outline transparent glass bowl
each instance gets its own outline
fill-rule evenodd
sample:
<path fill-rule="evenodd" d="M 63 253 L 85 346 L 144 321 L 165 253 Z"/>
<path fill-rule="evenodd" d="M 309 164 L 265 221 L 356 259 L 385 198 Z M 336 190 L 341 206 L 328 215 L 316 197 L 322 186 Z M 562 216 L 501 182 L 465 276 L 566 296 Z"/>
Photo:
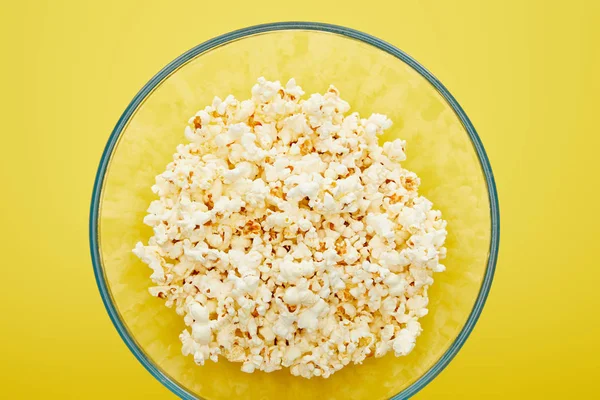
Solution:
<path fill-rule="evenodd" d="M 479 316 L 492 282 L 499 242 L 499 210 L 493 175 L 483 147 L 471 123 L 457 102 L 435 77 L 402 51 L 372 36 L 347 28 L 325 24 L 292 22 L 262 25 L 239 30 L 210 40 L 178 57 L 149 81 L 135 97 L 118 122 L 105 148 L 95 182 L 90 214 L 90 243 L 95 275 L 106 309 L 123 340 L 147 370 L 174 393 L 184 399 L 285 399 L 308 398 L 339 399 L 403 399 L 411 396 L 433 379 L 451 360 L 467 338 Z M 331 82 L 340 89 L 342 97 L 365 117 L 374 112 L 387 114 L 395 123 L 382 141 L 399 137 L 407 140 L 408 160 L 403 164 L 422 178 L 421 192 L 439 208 L 449 224 L 447 271 L 435 276 L 436 281 L 430 291 L 430 313 L 422 320 L 423 332 L 414 351 L 407 357 L 396 358 L 391 354 L 380 359 L 369 359 L 362 365 L 347 367 L 327 379 L 315 378 L 309 380 L 291 376 L 287 370 L 269 373 L 244 374 L 239 365 L 222 360 L 199 367 L 182 354 L 178 336 L 184 327 L 181 317 L 148 294 L 150 270 L 130 252 L 135 243 L 150 236 L 152 231 L 141 223 L 147 207 L 154 196 L 150 190 L 156 176 L 170 162 L 177 144 L 184 142 L 183 129 L 188 118 L 211 101 L 213 97 L 233 94 L 240 99 L 250 98 L 250 88 L 259 76 L 282 81 L 294 77 L 307 93 L 324 92 Z"/>

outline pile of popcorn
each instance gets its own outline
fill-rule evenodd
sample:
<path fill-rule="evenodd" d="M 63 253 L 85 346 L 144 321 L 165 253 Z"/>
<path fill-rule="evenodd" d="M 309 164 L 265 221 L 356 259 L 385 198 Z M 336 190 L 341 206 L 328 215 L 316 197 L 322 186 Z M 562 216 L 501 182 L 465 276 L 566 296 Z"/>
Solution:
<path fill-rule="evenodd" d="M 433 273 L 444 271 L 446 223 L 430 201 L 418 194 L 419 178 L 399 164 L 405 159 L 405 142 L 398 139 L 380 146 L 377 137 L 393 124 L 385 115 L 374 114 L 362 120 L 331 85 L 325 94 L 314 94 L 303 100 L 304 91 L 291 79 L 285 86 L 259 78 L 250 100 L 238 101 L 232 96 L 218 98 L 190 119 L 184 133 L 190 143 L 179 145 L 173 159 L 151 189 L 160 198 L 151 203 L 144 221 L 155 230 L 147 245 L 138 242 L 133 252 L 153 270 L 150 292 L 177 310 L 189 328 L 180 335 L 184 355 L 192 355 L 197 365 L 222 356 L 231 361 L 242 363 L 242 370 L 249 373 L 259 370 L 269 372 L 288 367 L 293 375 L 327 377 L 350 363 L 361 363 L 369 356 L 380 357 L 391 351 L 401 357 L 412 351 L 422 330 L 418 319 L 428 314 L 428 288 L 433 282 Z"/>

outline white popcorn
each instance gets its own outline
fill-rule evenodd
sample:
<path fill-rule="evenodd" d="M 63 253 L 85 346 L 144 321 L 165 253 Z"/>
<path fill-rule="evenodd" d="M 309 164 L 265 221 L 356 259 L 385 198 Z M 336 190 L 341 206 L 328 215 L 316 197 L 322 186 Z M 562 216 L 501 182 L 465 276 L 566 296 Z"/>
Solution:
<path fill-rule="evenodd" d="M 297 287 L 290 287 L 286 289 L 284 294 L 283 299 L 286 304 L 293 305 L 309 305 L 314 303 L 316 297 L 314 293 L 307 289 L 302 290 Z"/>
<path fill-rule="evenodd" d="M 399 223 L 408 230 L 412 232 L 417 231 L 424 223 L 427 217 L 428 210 L 431 210 L 432 204 L 426 198 L 420 197 L 414 200 L 414 207 L 406 207 L 401 210 L 399 217 Z"/>
<path fill-rule="evenodd" d="M 249 162 L 240 162 L 233 169 L 225 171 L 223 174 L 223 183 L 231 183 L 236 181 L 241 178 L 250 179 L 256 175 L 257 167 L 253 164 Z"/>
<path fill-rule="evenodd" d="M 292 256 L 296 259 L 301 259 L 311 257 L 312 253 L 308 247 L 304 243 L 300 242 L 301 243 L 298 243 L 295 249 L 292 253 Z"/>
<path fill-rule="evenodd" d="M 246 204 L 254 208 L 260 208 L 264 207 L 264 203 L 266 199 L 269 194 L 269 189 L 265 182 L 261 179 L 255 179 L 248 190 L 245 194 L 245 200 Z"/>
<path fill-rule="evenodd" d="M 384 283 L 389 287 L 388 291 L 391 296 L 399 296 L 404 295 L 407 283 L 405 279 L 404 280 L 402 276 L 391 273 L 384 279 Z"/>
<path fill-rule="evenodd" d="M 309 230 L 313 227 L 311 223 L 308 219 L 304 218 L 300 218 L 297 223 L 300 230 L 301 230 L 304 232 L 308 231 Z"/>
<path fill-rule="evenodd" d="M 295 80 L 296 79 L 292 78 L 287 82 L 286 87 L 286 92 L 291 96 L 296 97 L 294 98 L 299 98 L 304 95 L 305 92 L 303 91 L 301 87 L 297 85 Z"/>
<path fill-rule="evenodd" d="M 206 345 L 210 343 L 211 335 L 211 331 L 209 326 L 205 324 L 195 323 L 192 326 L 192 337 L 197 343 Z"/>
<path fill-rule="evenodd" d="M 384 143 L 383 148 L 383 153 L 388 156 L 389 159 L 393 161 L 405 161 L 406 159 L 405 148 L 406 142 L 397 138 L 395 141 L 389 142 Z"/>
<path fill-rule="evenodd" d="M 415 335 L 410 332 L 406 329 L 401 329 L 393 341 L 393 349 L 396 356 L 402 356 L 406 355 L 411 352 L 415 345 L 416 338 Z"/>
<path fill-rule="evenodd" d="M 262 77 L 258 79 L 258 83 L 252 88 L 252 94 L 254 99 L 256 104 L 266 103 L 272 100 L 277 94 L 281 88 L 281 85 L 279 81 L 271 82 Z M 294 83 L 291 84 L 294 85 Z"/>
<path fill-rule="evenodd" d="M 310 181 L 306 182 L 301 182 L 295 187 L 291 189 L 287 192 L 287 198 L 288 200 L 297 202 L 301 200 L 306 197 L 310 199 L 315 199 L 319 191 L 320 187 L 317 182 Z"/>
<path fill-rule="evenodd" d="M 325 94 L 314 94 L 303 100 L 304 92 L 292 78 L 284 85 L 259 78 L 249 100 L 239 101 L 232 96 L 215 100 L 190 118 L 183 134 L 190 143 L 178 146 L 174 159 L 157 178 L 151 190 L 160 198 L 149 205 L 144 221 L 154 232 L 147 245 L 138 242 L 132 252 L 152 269 L 150 295 L 165 299 L 165 304 L 181 315 L 187 327 L 180 335 L 182 353 L 201 365 L 207 360 L 216 361 L 221 357 L 240 363 L 242 372 L 273 371 L 288 367 L 294 376 L 326 378 L 350 363 L 361 363 L 369 356 L 381 357 L 392 351 L 397 357 L 411 353 L 421 332 L 420 318 L 428 314 L 428 288 L 433 282 L 433 274 L 444 270 L 446 223 L 428 200 L 418 195 L 419 178 L 398 164 L 406 159 L 405 141 L 398 139 L 379 146 L 376 138 L 393 124 L 385 115 L 375 114 L 364 120 L 356 113 L 347 115 L 350 108 L 332 85 Z"/>
<path fill-rule="evenodd" d="M 295 331 L 294 324 L 297 319 L 294 315 L 286 314 L 281 314 L 275 322 L 273 326 L 272 330 L 275 335 L 287 340 L 292 337 L 291 336 Z"/>
<path fill-rule="evenodd" d="M 395 235 L 393 222 L 388 219 L 388 215 L 384 213 L 385 214 L 369 214 L 366 219 L 368 228 L 372 229 L 376 234 L 386 239 L 393 239 Z"/>
<path fill-rule="evenodd" d="M 315 270 L 315 264 L 311 261 L 307 261 L 297 262 L 289 260 L 283 260 L 280 264 L 280 273 L 278 279 L 282 282 L 293 282 L 303 276 L 307 276 L 313 274 Z"/>
<path fill-rule="evenodd" d="M 365 124 L 365 132 L 369 135 L 382 134 L 384 130 L 391 128 L 392 122 L 385 115 L 379 114 L 372 114 L 369 119 L 365 121 L 364 126 Z"/>
<path fill-rule="evenodd" d="M 154 281 L 159 284 L 165 282 L 165 273 L 162 267 L 161 262 L 161 258 L 157 250 L 150 246 L 145 246 L 140 242 L 138 242 L 134 250 L 133 249 L 134 254 L 140 258 L 144 263 L 148 264 L 153 271 L 153 273 L 150 278 Z"/>
<path fill-rule="evenodd" d="M 285 365 L 290 365 L 297 359 L 301 356 L 301 352 L 299 348 L 297 347 L 289 347 L 286 352 L 285 355 L 284 361 Z"/>
<path fill-rule="evenodd" d="M 289 216 L 282 212 L 276 212 L 269 215 L 265 220 L 265 229 L 280 228 L 285 228 L 291 224 L 292 220 Z"/>
<path fill-rule="evenodd" d="M 306 329 L 310 331 L 316 329 L 318 325 L 319 318 L 324 311 L 328 308 L 327 303 L 323 299 L 319 299 L 311 308 L 306 309 L 300 313 L 298 321 L 298 327 L 302 329 Z"/>

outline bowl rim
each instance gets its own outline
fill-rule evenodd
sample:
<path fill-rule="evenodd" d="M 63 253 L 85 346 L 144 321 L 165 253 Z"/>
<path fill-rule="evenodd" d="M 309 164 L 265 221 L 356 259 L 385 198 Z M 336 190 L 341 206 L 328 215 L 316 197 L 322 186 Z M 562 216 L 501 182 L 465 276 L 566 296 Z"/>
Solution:
<path fill-rule="evenodd" d="M 89 236 L 91 256 L 96 281 L 104 305 L 114 326 L 129 349 L 150 374 L 176 395 L 185 400 L 199 399 L 187 390 L 155 365 L 131 336 L 119 314 L 106 281 L 99 248 L 98 229 L 99 208 L 105 176 L 112 154 L 123 130 L 131 117 L 149 94 L 165 79 L 180 67 L 201 54 L 234 41 L 259 34 L 285 30 L 319 31 L 336 34 L 367 43 L 394 56 L 407 64 L 432 84 L 450 105 L 465 128 L 476 152 L 485 177 L 490 205 L 491 231 L 489 254 L 485 274 L 476 300 L 467 321 L 452 344 L 435 364 L 424 374 L 409 386 L 391 398 L 395 400 L 406 399 L 414 395 L 434 379 L 449 363 L 459 351 L 471 333 L 481 313 L 490 290 L 494 275 L 498 254 L 500 234 L 500 223 L 498 197 L 495 181 L 489 160 L 479 137 L 471 122 L 457 101 L 437 78 L 413 58 L 398 48 L 378 38 L 351 28 L 326 23 L 289 21 L 262 24 L 239 29 L 213 38 L 187 51 L 168 64 L 146 83 L 129 104 L 119 119 L 108 140 L 101 157 L 93 188 L 90 211 Z"/>

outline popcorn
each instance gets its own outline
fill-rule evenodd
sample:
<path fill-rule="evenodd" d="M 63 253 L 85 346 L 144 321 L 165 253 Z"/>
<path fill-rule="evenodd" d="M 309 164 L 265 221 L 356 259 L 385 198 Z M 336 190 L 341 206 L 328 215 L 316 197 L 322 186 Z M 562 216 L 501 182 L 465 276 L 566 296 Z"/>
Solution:
<path fill-rule="evenodd" d="M 418 195 L 419 178 L 398 164 L 406 159 L 405 141 L 398 139 L 379 146 L 377 137 L 393 124 L 385 115 L 375 114 L 363 120 L 357 113 L 347 114 L 350 108 L 333 85 L 323 94 L 314 94 L 303 100 L 304 92 L 292 78 L 284 85 L 259 78 L 249 100 L 239 101 L 232 96 L 216 99 L 189 119 L 183 135 L 190 143 L 178 146 L 173 160 L 157 178 L 151 190 L 160 198 L 151 202 L 143 222 L 154 229 L 147 245 L 138 242 L 132 252 L 152 269 L 150 295 L 161 298 L 182 317 L 187 327 L 180 335 L 183 355 L 191 355 L 198 365 L 223 358 L 240 363 L 242 372 L 289 370 L 296 376 L 326 378 L 350 363 L 362 363 L 368 356 L 381 357 L 392 351 L 397 357 L 410 354 L 422 329 L 418 320 L 428 314 L 428 287 L 433 284 L 433 275 L 446 269 L 440 262 L 445 256 L 446 223 L 428 200 Z"/>
<path fill-rule="evenodd" d="M 406 142 L 397 138 L 395 141 L 389 142 L 384 143 L 383 148 L 383 153 L 388 156 L 391 161 L 406 161 L 406 155 L 404 150 L 405 148 Z"/>
<path fill-rule="evenodd" d="M 319 299 L 313 306 L 305 310 L 300 313 L 299 318 L 297 322 L 298 328 L 302 329 L 306 329 L 310 331 L 317 329 L 320 316 L 328 309 L 328 305 L 326 303 L 323 299 Z"/>
<path fill-rule="evenodd" d="M 374 231 L 378 235 L 386 239 L 393 239 L 395 235 L 394 228 L 394 224 L 388 219 L 388 215 L 384 213 L 385 214 L 369 214 L 366 219 L 368 227 L 367 229 Z"/>
<path fill-rule="evenodd" d="M 396 356 L 403 356 L 408 354 L 414 348 L 415 344 L 415 336 L 410 333 L 407 329 L 401 329 L 397 336 L 393 342 L 393 349 Z"/>
<path fill-rule="evenodd" d="M 308 219 L 304 218 L 300 218 L 297 223 L 300 230 L 302 230 L 304 233 L 312 228 L 312 224 L 311 223 Z"/>
<path fill-rule="evenodd" d="M 312 305 L 315 301 L 315 297 L 314 293 L 307 289 L 302 289 L 302 290 L 297 287 L 290 287 L 286 289 L 283 298 L 284 302 L 289 305 Z"/>
<path fill-rule="evenodd" d="M 290 225 L 292 220 L 291 217 L 282 212 L 274 212 L 268 216 L 265 220 L 265 224 L 264 229 L 268 230 L 276 228 L 277 229 L 282 229 L 287 227 Z"/>
<path fill-rule="evenodd" d="M 287 200 L 297 202 L 305 198 L 308 198 L 312 200 L 315 199 L 319 192 L 320 188 L 319 184 L 317 182 L 309 181 L 305 181 L 298 184 L 298 185 L 291 189 L 287 193 Z"/>

